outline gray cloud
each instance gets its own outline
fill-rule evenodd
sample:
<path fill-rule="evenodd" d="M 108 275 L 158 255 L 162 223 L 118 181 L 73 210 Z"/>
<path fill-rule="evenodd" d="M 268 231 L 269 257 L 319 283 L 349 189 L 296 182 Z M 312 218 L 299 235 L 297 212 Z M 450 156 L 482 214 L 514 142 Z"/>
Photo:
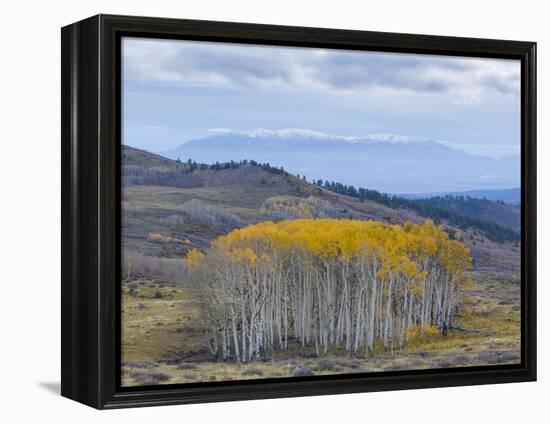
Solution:
<path fill-rule="evenodd" d="M 399 54 L 375 53 L 356 54 L 347 52 L 341 53 L 329 52 L 321 63 L 316 69 L 316 77 L 330 87 L 338 89 L 354 89 L 358 87 L 380 87 L 392 90 L 422 93 L 443 93 L 454 94 L 460 97 L 480 98 L 489 91 L 502 94 L 515 95 L 519 94 L 519 62 L 496 60 Z"/>
<path fill-rule="evenodd" d="M 368 90 L 382 90 L 391 93 L 410 93 L 444 95 L 459 103 L 481 102 L 488 95 L 519 95 L 520 85 L 520 66 L 518 61 L 369 52 L 358 52 L 331 50 L 259 46 L 180 41 L 137 39 L 124 39 L 124 78 L 130 80 L 137 80 L 180 83 L 193 86 L 224 87 L 243 87 L 258 89 L 282 88 L 313 91 L 318 90 L 331 90 L 337 92 L 362 92 Z"/>

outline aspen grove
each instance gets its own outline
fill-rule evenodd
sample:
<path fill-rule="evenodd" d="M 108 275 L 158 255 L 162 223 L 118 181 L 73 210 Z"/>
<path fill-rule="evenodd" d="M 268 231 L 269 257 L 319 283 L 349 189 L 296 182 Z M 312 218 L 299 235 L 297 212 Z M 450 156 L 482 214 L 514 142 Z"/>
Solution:
<path fill-rule="evenodd" d="M 319 356 L 326 354 L 332 349 L 343 349 L 351 355 L 370 354 L 376 345 L 388 349 L 403 348 L 411 333 L 438 330 L 444 333 L 450 328 L 460 302 L 460 289 L 468 280 L 466 270 L 472 266 L 469 250 L 461 241 L 459 232 L 452 240 L 441 226 L 436 226 L 429 220 L 422 224 L 405 223 L 401 226 L 372 221 L 328 219 L 302 219 L 274 222 L 264 222 L 233 231 L 216 239 L 205 254 L 193 249 L 186 259 L 193 276 L 200 285 L 202 310 L 210 331 L 207 340 L 211 352 L 219 358 L 243 362 L 268 358 L 275 352 L 287 350 L 291 346 L 313 347 Z"/>

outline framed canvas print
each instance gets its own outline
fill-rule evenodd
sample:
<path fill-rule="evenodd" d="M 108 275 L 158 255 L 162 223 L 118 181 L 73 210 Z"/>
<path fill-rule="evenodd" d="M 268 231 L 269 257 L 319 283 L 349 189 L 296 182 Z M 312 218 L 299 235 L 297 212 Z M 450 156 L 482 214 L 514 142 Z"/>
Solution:
<path fill-rule="evenodd" d="M 62 395 L 97 408 L 105 408 L 528 381 L 536 380 L 536 116 L 535 43 L 215 22 L 99 15 L 62 28 Z"/>

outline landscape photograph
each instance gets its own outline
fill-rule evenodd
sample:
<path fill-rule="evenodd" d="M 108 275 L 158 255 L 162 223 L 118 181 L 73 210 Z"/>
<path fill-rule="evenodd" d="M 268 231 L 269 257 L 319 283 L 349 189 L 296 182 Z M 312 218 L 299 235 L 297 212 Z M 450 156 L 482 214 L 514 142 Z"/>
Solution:
<path fill-rule="evenodd" d="M 121 235 L 121 382 L 123 387 L 267 379 L 288 379 L 340 374 L 371 374 L 508 365 L 521 363 L 521 258 L 520 61 L 511 60 L 125 37 L 122 41 Z"/>

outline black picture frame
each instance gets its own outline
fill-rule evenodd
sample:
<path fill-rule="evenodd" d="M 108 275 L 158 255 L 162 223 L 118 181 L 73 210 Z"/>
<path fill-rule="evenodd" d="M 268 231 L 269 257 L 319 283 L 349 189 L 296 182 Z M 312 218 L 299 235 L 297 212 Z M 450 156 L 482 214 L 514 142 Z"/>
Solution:
<path fill-rule="evenodd" d="M 345 393 L 533 381 L 536 375 L 536 42 L 527 42 L 266 25 L 105 15 L 98 15 L 62 28 L 62 111 L 62 358 L 61 395 L 99 409 Z M 276 379 L 122 388 L 120 382 L 120 155 L 121 118 L 120 39 L 127 35 L 145 37 L 360 50 L 517 59 L 521 61 L 521 183 L 522 187 L 521 268 L 522 289 L 521 296 L 521 364 L 432 370 L 400 371 L 369 374 L 319 376 L 288 379 Z"/>

